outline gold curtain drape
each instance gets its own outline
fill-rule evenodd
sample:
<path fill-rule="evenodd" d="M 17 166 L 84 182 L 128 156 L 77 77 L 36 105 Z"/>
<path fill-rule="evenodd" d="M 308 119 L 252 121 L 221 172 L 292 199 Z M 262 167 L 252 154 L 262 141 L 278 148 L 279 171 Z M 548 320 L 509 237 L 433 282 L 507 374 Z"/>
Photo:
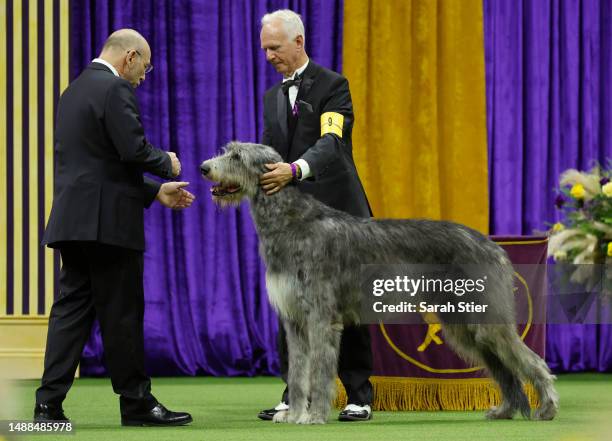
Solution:
<path fill-rule="evenodd" d="M 400 218 L 423 217 L 456 221 L 470 226 L 486 233 L 488 229 L 488 194 L 485 83 L 482 7 L 482 0 L 346 0 L 344 14 L 344 72 L 350 83 L 356 121 L 353 135 L 354 157 L 375 216 Z"/>

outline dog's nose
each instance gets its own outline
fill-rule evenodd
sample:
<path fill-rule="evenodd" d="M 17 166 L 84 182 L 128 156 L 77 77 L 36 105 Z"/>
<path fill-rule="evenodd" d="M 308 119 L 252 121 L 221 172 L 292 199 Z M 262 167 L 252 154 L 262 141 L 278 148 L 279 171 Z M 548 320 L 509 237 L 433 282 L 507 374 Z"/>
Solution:
<path fill-rule="evenodd" d="M 200 167 L 200 168 L 202 175 L 207 175 L 210 171 L 210 166 L 204 162 L 203 162 Z"/>

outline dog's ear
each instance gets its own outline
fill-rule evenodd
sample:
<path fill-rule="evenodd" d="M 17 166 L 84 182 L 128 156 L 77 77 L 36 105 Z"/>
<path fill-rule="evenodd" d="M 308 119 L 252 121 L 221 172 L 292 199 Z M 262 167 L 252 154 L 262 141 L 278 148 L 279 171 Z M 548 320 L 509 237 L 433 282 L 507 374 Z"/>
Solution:
<path fill-rule="evenodd" d="M 258 168 L 262 175 L 266 173 L 271 171 L 264 165 L 267 164 L 271 164 L 275 162 L 269 161 L 271 162 L 266 161 L 258 165 Z"/>
<path fill-rule="evenodd" d="M 271 163 L 282 162 L 283 160 L 280 155 L 273 147 L 261 144 L 257 144 L 256 147 L 259 151 L 259 156 L 266 161 L 264 163 Z"/>

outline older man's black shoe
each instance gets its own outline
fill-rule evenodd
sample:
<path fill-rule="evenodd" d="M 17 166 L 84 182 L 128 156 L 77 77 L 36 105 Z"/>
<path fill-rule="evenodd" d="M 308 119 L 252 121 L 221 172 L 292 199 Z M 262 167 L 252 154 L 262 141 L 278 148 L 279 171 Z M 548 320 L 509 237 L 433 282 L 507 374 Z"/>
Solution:
<path fill-rule="evenodd" d="M 266 409 L 259 412 L 258 417 L 259 419 L 268 421 L 272 420 L 274 416 L 280 410 L 274 409 L 276 408 L 272 408 L 270 409 Z"/>
<path fill-rule="evenodd" d="M 45 404 L 40 403 L 35 405 L 34 412 L 34 422 L 68 422 L 69 420 L 65 415 L 61 406 L 56 406 Z"/>
<path fill-rule="evenodd" d="M 123 426 L 178 426 L 188 424 L 192 422 L 192 418 L 190 414 L 185 412 L 174 412 L 167 409 L 159 402 L 155 407 L 148 411 L 143 413 L 122 415 L 121 422 Z"/>
<path fill-rule="evenodd" d="M 355 421 L 366 421 L 372 419 L 371 407 L 368 405 L 364 406 L 360 406 L 348 405 L 345 409 L 341 411 L 337 420 L 346 422 Z"/>
<path fill-rule="evenodd" d="M 258 417 L 259 419 L 264 420 L 270 421 L 273 420 L 274 415 L 281 411 L 287 411 L 289 410 L 289 406 L 285 401 L 281 401 L 276 407 L 270 409 L 266 409 L 259 412 Z"/>

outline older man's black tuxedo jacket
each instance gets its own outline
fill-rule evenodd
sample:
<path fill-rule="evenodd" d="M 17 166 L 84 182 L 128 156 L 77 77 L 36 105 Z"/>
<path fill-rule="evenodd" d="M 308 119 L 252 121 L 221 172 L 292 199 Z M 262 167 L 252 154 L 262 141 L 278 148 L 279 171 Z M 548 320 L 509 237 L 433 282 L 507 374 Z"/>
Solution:
<path fill-rule="evenodd" d="M 43 240 L 44 244 L 55 247 L 66 241 L 91 241 L 138 250 L 144 250 L 144 208 L 150 205 L 158 192 L 159 184 L 152 180 L 143 178 L 143 172 L 149 172 L 163 178 L 171 178 L 171 162 L 167 153 L 152 146 L 145 138 L 134 90 L 128 81 L 116 76 L 105 65 L 93 62 L 68 86 L 58 103 L 55 137 L 55 177 L 53 205 Z"/>
<path fill-rule="evenodd" d="M 318 65 L 310 60 L 304 72 L 296 100 L 299 115 L 293 120 L 287 96 L 282 90 L 281 81 L 266 92 L 264 98 L 264 131 L 262 143 L 271 146 L 278 151 L 285 162 L 292 162 L 300 158 L 305 160 L 310 166 L 312 176 L 298 183 L 299 190 L 311 194 L 319 200 L 336 209 L 358 216 L 366 217 L 372 215 L 352 157 L 352 130 L 354 119 L 351 98 L 347 79 L 339 74 Z M 342 136 L 332 133 L 321 135 L 322 127 L 321 115 L 327 112 L 340 113 L 344 118 L 341 131 Z"/>

